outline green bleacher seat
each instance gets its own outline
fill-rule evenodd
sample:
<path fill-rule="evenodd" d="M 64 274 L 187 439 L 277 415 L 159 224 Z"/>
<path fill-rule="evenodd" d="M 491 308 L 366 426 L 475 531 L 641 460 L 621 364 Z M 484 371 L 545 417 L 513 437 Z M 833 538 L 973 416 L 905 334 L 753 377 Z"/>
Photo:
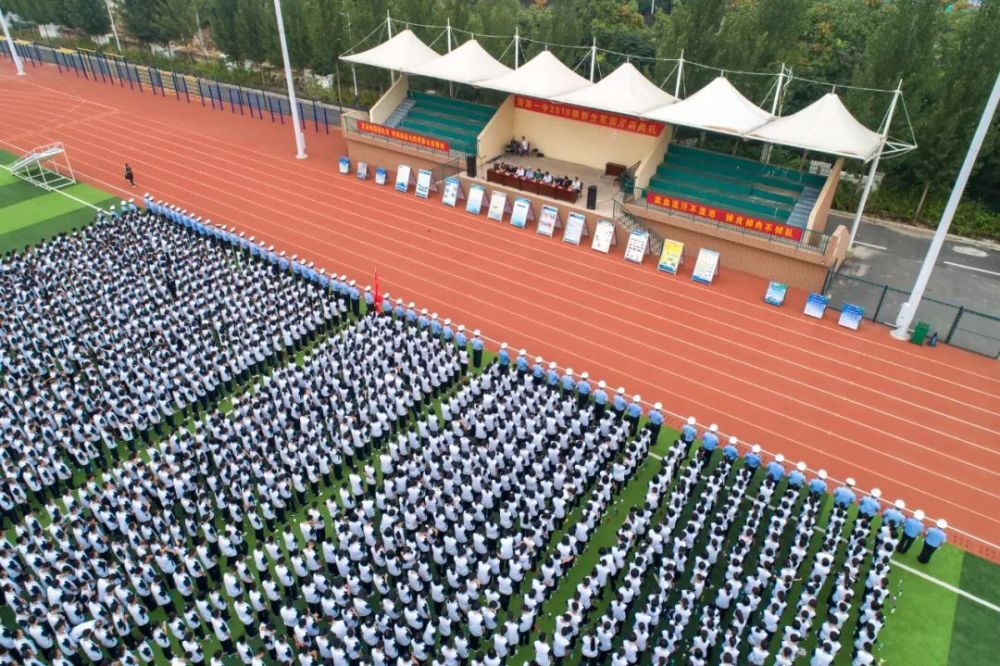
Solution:
<path fill-rule="evenodd" d="M 443 140 L 448 142 L 452 149 L 473 154 L 476 150 L 478 136 L 497 110 L 489 106 L 418 91 L 409 91 L 409 97 L 414 104 L 398 123 L 398 127 Z"/>

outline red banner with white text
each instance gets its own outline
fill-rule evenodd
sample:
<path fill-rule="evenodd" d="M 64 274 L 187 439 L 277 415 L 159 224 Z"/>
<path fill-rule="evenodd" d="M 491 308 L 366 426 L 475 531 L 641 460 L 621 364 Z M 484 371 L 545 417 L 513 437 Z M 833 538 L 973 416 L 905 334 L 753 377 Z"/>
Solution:
<path fill-rule="evenodd" d="M 654 192 L 647 191 L 647 203 L 654 205 L 701 217 L 747 230 L 758 232 L 777 237 L 795 240 L 801 240 L 803 233 L 803 229 L 787 225 L 777 222 L 734 212 Z"/>
<path fill-rule="evenodd" d="M 359 120 L 357 124 L 359 132 L 371 134 L 410 143 L 422 147 L 448 153 L 450 148 L 447 141 L 411 132 L 399 128 L 395 128 Z"/>
<path fill-rule="evenodd" d="M 534 98 L 515 95 L 515 107 L 529 111 L 551 115 L 580 122 L 584 122 L 607 127 L 611 129 L 620 130 L 658 137 L 663 130 L 665 124 L 609 112 L 585 108 Z"/>

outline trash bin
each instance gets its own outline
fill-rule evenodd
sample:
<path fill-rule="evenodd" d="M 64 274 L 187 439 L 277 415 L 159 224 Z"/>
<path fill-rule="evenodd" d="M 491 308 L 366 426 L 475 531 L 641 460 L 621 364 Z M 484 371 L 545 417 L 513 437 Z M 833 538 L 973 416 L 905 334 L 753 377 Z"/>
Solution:
<path fill-rule="evenodd" d="M 914 328 L 909 341 L 914 344 L 920 345 L 922 346 L 930 330 L 930 324 L 926 322 L 918 321 Z"/>

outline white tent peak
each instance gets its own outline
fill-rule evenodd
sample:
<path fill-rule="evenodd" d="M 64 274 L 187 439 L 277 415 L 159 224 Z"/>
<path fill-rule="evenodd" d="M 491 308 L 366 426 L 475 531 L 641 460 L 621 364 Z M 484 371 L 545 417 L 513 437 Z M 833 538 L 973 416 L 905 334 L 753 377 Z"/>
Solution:
<path fill-rule="evenodd" d="M 775 120 L 747 134 L 746 138 L 868 161 L 879 151 L 883 137 L 861 124 L 844 105 L 839 96 L 831 92 L 796 113 Z"/>
<path fill-rule="evenodd" d="M 357 54 L 342 56 L 341 59 L 349 62 L 374 66 L 397 71 L 404 71 L 442 57 L 423 42 L 409 29 L 405 29 L 390 39 L 372 48 Z"/>
<path fill-rule="evenodd" d="M 716 132 L 741 136 L 761 126 L 773 118 L 770 113 L 758 107 L 735 88 L 725 77 L 719 76 L 686 99 L 644 114 L 647 118 L 664 122 Z"/>
<path fill-rule="evenodd" d="M 591 85 L 588 80 L 574 72 L 560 61 L 550 51 L 543 51 L 517 69 L 502 76 L 481 81 L 476 84 L 481 87 L 546 99 L 553 99 Z"/>
<path fill-rule="evenodd" d="M 472 39 L 459 46 L 449 53 L 419 65 L 404 69 L 407 73 L 467 84 L 486 79 L 500 77 L 513 71 L 490 55 L 476 40 Z"/>
<path fill-rule="evenodd" d="M 630 63 L 624 63 L 598 83 L 560 97 L 560 101 L 584 107 L 598 109 L 635 116 L 641 116 L 646 112 L 677 102 L 676 98 L 662 90 L 646 78 Z"/>

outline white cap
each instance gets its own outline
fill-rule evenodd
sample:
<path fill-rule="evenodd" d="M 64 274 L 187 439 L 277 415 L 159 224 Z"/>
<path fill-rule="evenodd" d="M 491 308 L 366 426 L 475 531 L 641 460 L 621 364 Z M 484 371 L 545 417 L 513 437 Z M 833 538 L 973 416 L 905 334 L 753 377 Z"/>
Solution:
<path fill-rule="evenodd" d="M 431 316 L 432 320 L 437 320 L 439 316 L 438 313 L 434 312 Z"/>
<path fill-rule="evenodd" d="M 372 288 L 371 289 L 371 285 L 366 285 L 365 289 L 366 293 L 371 292 Z"/>
<path fill-rule="evenodd" d="M 906 508 L 906 504 L 904 500 L 900 499 L 897 499 L 894 504 L 895 508 L 902 510 Z"/>
<path fill-rule="evenodd" d="M 734 446 L 738 444 L 738 438 L 735 436 L 730 436 L 728 442 L 730 444 Z"/>
<path fill-rule="evenodd" d="M 410 301 L 408 305 L 408 308 L 412 308 L 411 309 L 415 307 L 415 302 L 411 301 Z"/>
<path fill-rule="evenodd" d="M 641 402 L 641 397 L 639 394 L 635 394 L 632 399 L 634 401 L 633 402 L 637 403 Z"/>
<path fill-rule="evenodd" d="M 585 371 L 580 375 L 583 380 L 585 380 L 589 379 L 589 373 Z"/>
<path fill-rule="evenodd" d="M 504 350 L 508 349 L 508 343 L 504 342 L 503 342 L 500 347 L 500 348 Z"/>
<path fill-rule="evenodd" d="M 619 395 L 624 395 L 625 391 L 624 387 L 619 387 L 616 392 Z"/>
<path fill-rule="evenodd" d="M 555 368 L 556 370 L 557 365 L 555 361 L 551 361 L 549 364 L 549 368 L 554 370 Z"/>
<path fill-rule="evenodd" d="M 465 326 L 463 325 L 459 325 L 458 330 L 460 332 L 464 332 L 465 330 Z"/>
<path fill-rule="evenodd" d="M 918 520 L 922 520 L 925 518 L 925 514 L 923 510 L 922 510 L 917 509 L 914 513 L 914 517 Z"/>
<path fill-rule="evenodd" d="M 820 479 L 824 480 L 826 479 L 828 475 L 825 469 L 819 469 L 817 475 Z"/>
<path fill-rule="evenodd" d="M 783 463 L 784 462 L 784 458 L 783 454 L 778 453 L 775 457 L 775 461 L 779 463 Z"/>
<path fill-rule="evenodd" d="M 571 376 L 574 374 L 572 368 L 566 368 L 565 373 L 567 375 Z"/>
<path fill-rule="evenodd" d="M 346 274 L 343 274 L 338 278 L 342 281 L 346 281 L 347 279 L 347 278 Z"/>
<path fill-rule="evenodd" d="M 522 356 L 526 355 L 526 349 L 523 348 L 519 350 L 519 355 L 523 355 Z"/>
<path fill-rule="evenodd" d="M 714 433 L 718 431 L 718 427 L 717 424 L 711 424 L 709 428 L 710 432 Z"/>
<path fill-rule="evenodd" d="M 450 318 L 446 318 L 444 322 L 444 323 L 446 326 L 450 326 L 451 325 L 451 321 Z"/>
<path fill-rule="evenodd" d="M 947 520 L 943 519 L 939 519 L 936 523 L 937 527 L 942 530 L 947 529 L 948 525 L 948 524 Z"/>
<path fill-rule="evenodd" d="M 480 331 L 479 329 L 475 329 L 473 333 L 473 334 L 475 337 L 479 337 L 480 335 Z"/>
<path fill-rule="evenodd" d="M 852 487 L 856 485 L 856 481 L 852 477 L 848 477 L 845 481 L 845 483 L 848 487 Z"/>
<path fill-rule="evenodd" d="M 754 444 L 752 447 L 752 452 L 758 455 L 761 451 L 761 446 L 758 444 Z"/>
<path fill-rule="evenodd" d="M 602 380 L 598 382 L 598 386 L 601 390 L 602 389 L 606 388 L 606 382 L 603 380 Z"/>
<path fill-rule="evenodd" d="M 539 363 L 539 364 L 543 362 L 543 358 L 540 356 L 536 356 L 535 359 L 535 363 Z"/>
<path fill-rule="evenodd" d="M 807 468 L 807 466 L 805 462 L 801 461 L 796 464 L 796 466 L 797 470 L 801 472 L 805 472 Z"/>
<path fill-rule="evenodd" d="M 877 499 L 881 497 L 882 493 L 882 491 L 881 490 L 877 488 L 873 488 L 870 492 L 871 496 Z"/>
<path fill-rule="evenodd" d="M 687 424 L 693 426 L 697 423 L 695 417 L 691 416 L 687 418 Z"/>
<path fill-rule="evenodd" d="M 356 284 L 356 280 L 352 279 L 349 283 L 350 286 L 355 286 Z"/>
<path fill-rule="evenodd" d="M 426 316 L 428 314 L 428 310 L 427 308 L 423 308 L 421 311 L 421 314 Z"/>
<path fill-rule="evenodd" d="M 662 403 L 660 402 L 656 402 L 653 407 L 655 410 L 659 410 L 662 409 Z"/>
<path fill-rule="evenodd" d="M 397 298 L 396 303 L 400 305 L 402 305 L 402 298 Z"/>

